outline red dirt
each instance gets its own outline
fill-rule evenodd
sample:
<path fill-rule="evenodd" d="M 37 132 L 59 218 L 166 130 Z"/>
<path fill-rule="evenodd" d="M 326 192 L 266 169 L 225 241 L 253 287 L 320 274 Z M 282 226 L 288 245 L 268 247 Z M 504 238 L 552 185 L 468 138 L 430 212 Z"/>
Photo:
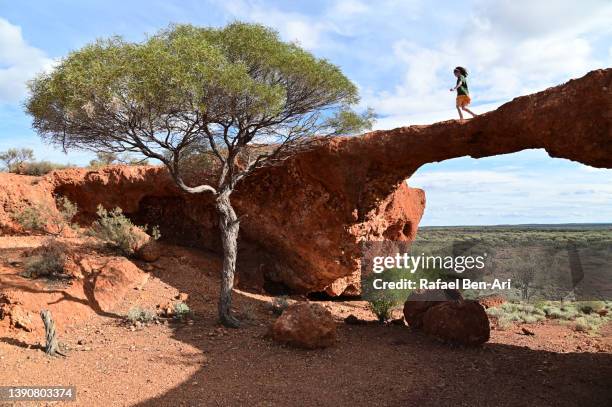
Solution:
<path fill-rule="evenodd" d="M 612 403 L 612 326 L 602 331 L 605 336 L 594 336 L 572 331 L 566 326 L 547 323 L 527 325 L 535 336 L 523 335 L 519 326 L 503 331 L 492 330 L 490 342 L 478 348 L 449 347 L 405 326 L 379 325 L 363 301 L 319 302 L 331 311 L 338 323 L 339 342 L 329 349 L 308 351 L 278 345 L 264 337 L 275 317 L 267 310 L 271 297 L 239 291 L 235 293 L 235 309 L 239 315 L 251 317 L 246 328 L 238 330 L 221 329 L 216 322 L 216 304 L 219 281 L 220 260 L 213 255 L 193 249 L 165 245 L 162 257 L 155 263 L 146 284 L 139 289 L 132 289 L 106 316 L 91 312 L 75 321 L 61 317 L 64 312 L 72 313 L 75 307 L 66 302 L 55 308 L 55 316 L 67 322 L 59 324 L 60 341 L 68 345 L 67 358 L 48 358 L 39 347 L 43 339 L 42 333 L 0 328 L 0 385 L 77 385 L 77 402 L 69 405 L 88 406 L 191 406 L 200 405 L 223 406 L 329 405 L 432 406 L 562 406 L 566 405 L 603 406 Z M 145 326 L 132 330 L 118 318 L 135 305 L 152 308 L 172 300 L 180 293 L 188 294 L 187 304 L 196 312 L 192 321 Z M 350 314 L 371 321 L 364 325 L 347 325 L 340 321 Z M 6 238 L 0 238 L 2 245 L 7 246 Z"/>

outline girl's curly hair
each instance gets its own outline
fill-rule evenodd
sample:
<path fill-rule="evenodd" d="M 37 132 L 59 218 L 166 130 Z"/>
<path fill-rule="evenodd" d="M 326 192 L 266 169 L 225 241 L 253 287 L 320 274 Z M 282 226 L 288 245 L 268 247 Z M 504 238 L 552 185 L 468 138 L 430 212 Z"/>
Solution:
<path fill-rule="evenodd" d="M 467 76 L 468 74 L 467 70 L 464 67 L 458 66 L 454 68 L 454 71 L 459 71 L 463 76 Z"/>

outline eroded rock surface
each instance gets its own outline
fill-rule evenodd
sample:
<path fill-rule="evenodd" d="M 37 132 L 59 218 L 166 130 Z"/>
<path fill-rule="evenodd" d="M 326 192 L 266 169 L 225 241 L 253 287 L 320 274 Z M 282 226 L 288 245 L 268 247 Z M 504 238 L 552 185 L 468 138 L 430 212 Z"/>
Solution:
<path fill-rule="evenodd" d="M 489 340 L 490 336 L 490 327 L 489 320 L 483 306 L 476 301 L 468 300 L 459 300 L 440 303 L 428 309 L 424 314 L 422 324 L 424 332 L 442 341 L 462 344 L 471 346 L 483 344 Z"/>
<path fill-rule="evenodd" d="M 293 304 L 283 311 L 280 317 L 276 319 L 271 329 L 271 336 L 277 342 L 308 349 L 325 348 L 333 345 L 337 340 L 336 324 L 330 311 L 318 304 L 306 302 L 302 302 Z"/>
<path fill-rule="evenodd" d="M 374 132 L 355 137 L 341 137 L 327 140 L 276 167 L 262 169 L 243 181 L 232 198 L 237 211 L 241 216 L 241 239 L 239 261 L 239 277 L 242 284 L 250 286 L 279 286 L 300 293 L 324 291 L 331 295 L 359 293 L 360 243 L 365 240 L 389 239 L 407 241 L 414 239 L 425 205 L 424 191 L 407 187 L 405 180 L 424 164 L 462 156 L 483 157 L 516 152 L 524 149 L 543 148 L 552 156 L 575 160 L 595 167 L 612 168 L 612 69 L 594 71 L 581 78 L 535 94 L 517 98 L 494 111 L 465 122 L 453 120 L 426 126 L 413 126 Z M 64 195 L 77 203 L 80 210 L 78 217 L 83 222 L 92 221 L 99 203 L 109 208 L 119 206 L 139 223 L 160 224 L 162 237 L 179 243 L 220 251 L 216 217 L 210 195 L 189 195 L 179 192 L 164 169 L 159 167 L 128 167 L 114 166 L 95 171 L 72 169 L 53 172 L 34 184 L 32 178 L 0 174 L 0 228 L 7 234 L 16 229 L 7 211 L 18 210 L 38 199 L 50 201 L 52 193 Z"/>

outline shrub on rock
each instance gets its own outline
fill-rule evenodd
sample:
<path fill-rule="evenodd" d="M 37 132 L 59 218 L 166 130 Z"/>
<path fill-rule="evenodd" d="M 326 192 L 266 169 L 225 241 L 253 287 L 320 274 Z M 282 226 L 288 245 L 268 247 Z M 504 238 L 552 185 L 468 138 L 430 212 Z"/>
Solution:
<path fill-rule="evenodd" d="M 333 345 L 337 339 L 336 324 L 328 310 L 318 304 L 304 302 L 294 304 L 286 308 L 280 317 L 276 320 L 272 326 L 271 335 L 275 341 L 306 349 L 326 348 Z"/>

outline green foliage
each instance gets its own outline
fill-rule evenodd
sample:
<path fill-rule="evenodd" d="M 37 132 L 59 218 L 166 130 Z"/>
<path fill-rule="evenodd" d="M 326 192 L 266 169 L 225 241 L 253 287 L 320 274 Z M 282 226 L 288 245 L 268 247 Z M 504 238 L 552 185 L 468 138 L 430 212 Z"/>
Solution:
<path fill-rule="evenodd" d="M 13 213 L 12 216 L 13 220 L 26 230 L 33 231 L 44 231 L 46 224 L 45 215 L 49 210 L 43 206 L 39 205 L 32 205 L 34 206 L 29 206 L 16 213 Z"/>
<path fill-rule="evenodd" d="M 601 326 L 612 318 L 609 314 L 605 313 L 599 314 L 595 310 L 599 311 L 606 310 L 612 306 L 612 302 L 597 301 L 579 302 L 543 301 L 535 305 L 523 303 L 505 303 L 498 307 L 486 309 L 487 315 L 497 318 L 499 329 L 506 329 L 515 323 L 534 323 L 547 319 L 559 321 L 560 323 L 573 324 L 575 330 L 594 332 Z"/>
<path fill-rule="evenodd" d="M 6 170 L 10 172 L 14 172 L 24 163 L 34 160 L 34 154 L 32 149 L 26 148 L 12 148 L 8 150 L 0 153 L 0 159 L 4 164 Z"/>
<path fill-rule="evenodd" d="M 60 236 L 67 226 L 70 227 L 75 228 L 78 226 L 74 224 L 73 225 L 72 220 L 77 213 L 78 209 L 77 205 L 64 196 L 56 196 L 55 198 L 58 215 L 51 214 L 51 221 L 53 224 L 57 234 Z"/>
<path fill-rule="evenodd" d="M 68 249 L 66 245 L 54 239 L 47 242 L 40 247 L 34 250 L 24 263 L 25 269 L 22 275 L 29 278 L 46 277 L 66 277 L 64 273 L 64 269 L 67 258 L 67 254 Z"/>
<path fill-rule="evenodd" d="M 129 256 L 133 255 L 138 246 L 144 242 L 147 226 L 142 227 L 134 225 L 129 218 L 124 215 L 120 207 L 118 207 L 110 211 L 99 205 L 97 209 L 98 220 L 93 223 L 89 231 L 89 234 L 111 244 L 119 249 L 124 255 Z M 158 228 L 153 228 L 154 239 L 160 236 Z"/>
<path fill-rule="evenodd" d="M 33 127 L 45 138 L 68 147 L 78 147 L 101 151 L 137 151 L 160 160 L 163 156 L 162 150 L 180 144 L 183 148 L 193 142 L 209 140 L 204 133 L 181 131 L 193 123 L 200 128 L 230 125 L 232 135 L 241 126 L 259 126 L 269 137 L 282 129 L 298 132 L 335 127 L 334 132 L 341 130 L 356 131 L 360 124 L 368 127 L 374 114 L 370 111 L 359 117 L 349 113 L 349 107 L 358 102 L 358 89 L 337 67 L 324 59 L 318 59 L 295 44 L 281 41 L 277 32 L 260 25 L 235 22 L 223 28 L 200 28 L 189 25 L 174 25 L 140 43 L 131 43 L 117 37 L 97 41 L 69 54 L 49 73 L 40 74 L 29 85 L 31 95 L 26 104 L 26 111 L 33 116 Z M 253 141 L 255 134 L 248 134 L 243 144 Z M 135 147 L 135 138 L 142 142 Z"/>
<path fill-rule="evenodd" d="M 375 120 L 375 114 L 373 109 L 369 108 L 364 113 L 358 114 L 351 110 L 344 109 L 337 112 L 327 120 L 327 125 L 331 128 L 335 129 L 335 134 L 354 134 L 364 130 L 371 130 Z"/>
<path fill-rule="evenodd" d="M 143 323 L 149 323 L 154 321 L 158 318 L 155 312 L 151 310 L 139 307 L 133 307 L 129 309 L 129 310 L 125 318 L 129 323 L 134 324 L 138 322 Z"/>
<path fill-rule="evenodd" d="M 584 301 L 578 303 L 578 308 L 582 313 L 586 314 L 590 314 L 594 312 L 597 312 L 604 309 L 605 307 L 605 302 L 601 301 Z"/>
<path fill-rule="evenodd" d="M 281 315 L 286 308 L 290 305 L 288 299 L 289 298 L 285 296 L 281 296 L 279 297 L 275 297 L 270 304 L 270 310 L 276 315 Z"/>
<path fill-rule="evenodd" d="M 381 295 L 376 297 L 369 300 L 370 306 L 375 315 L 378 317 L 379 322 L 385 322 L 390 316 L 390 311 L 394 305 L 393 301 Z"/>
<path fill-rule="evenodd" d="M 112 152 L 108 152 L 98 151 L 96 154 L 96 159 L 90 161 L 89 167 L 93 169 L 97 169 L 106 166 L 115 164 L 134 165 L 147 165 L 148 163 L 146 159 L 138 159 L 134 158 L 127 154 L 120 155 Z"/>
<path fill-rule="evenodd" d="M 186 319 L 192 315 L 192 312 L 189 306 L 184 302 L 175 302 L 173 305 L 173 309 L 174 313 L 173 314 L 175 319 L 181 320 L 185 320 Z"/>
<path fill-rule="evenodd" d="M 70 164 L 60 164 L 54 163 L 47 161 L 32 161 L 24 164 L 18 172 L 23 175 L 37 176 L 41 176 L 46 174 L 54 170 L 64 169 L 74 167 Z"/>

